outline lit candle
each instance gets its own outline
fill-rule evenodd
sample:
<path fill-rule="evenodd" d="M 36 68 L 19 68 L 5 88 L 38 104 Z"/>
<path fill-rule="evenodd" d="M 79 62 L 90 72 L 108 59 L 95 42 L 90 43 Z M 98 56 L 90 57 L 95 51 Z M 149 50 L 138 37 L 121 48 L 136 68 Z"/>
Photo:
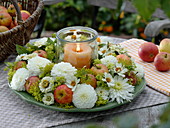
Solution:
<path fill-rule="evenodd" d="M 79 43 L 69 43 L 65 45 L 64 48 L 64 62 L 68 62 L 72 64 L 74 66 L 79 69 L 84 67 L 85 66 L 86 68 L 90 68 L 91 62 L 92 51 L 91 47 L 87 44 Z"/>

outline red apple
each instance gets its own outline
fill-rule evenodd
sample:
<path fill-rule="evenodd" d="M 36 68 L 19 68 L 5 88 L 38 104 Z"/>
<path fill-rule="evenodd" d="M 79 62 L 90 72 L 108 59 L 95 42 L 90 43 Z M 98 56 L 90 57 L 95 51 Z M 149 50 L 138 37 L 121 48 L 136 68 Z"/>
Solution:
<path fill-rule="evenodd" d="M 0 32 L 4 32 L 10 30 L 5 26 L 0 26 Z"/>
<path fill-rule="evenodd" d="M 159 51 L 162 52 L 166 52 L 170 53 L 170 39 L 166 38 L 164 39 L 160 42 Z"/>
<path fill-rule="evenodd" d="M 107 67 L 105 65 L 101 64 L 96 64 L 94 67 L 93 65 L 91 69 L 95 75 L 102 74 L 105 72 L 109 72 Z"/>
<path fill-rule="evenodd" d="M 37 53 L 38 55 L 39 56 L 45 58 L 47 58 L 47 52 L 43 50 L 37 50 L 32 53 Z"/>
<path fill-rule="evenodd" d="M 117 55 L 116 57 L 119 63 L 121 63 L 126 66 L 131 66 L 132 64 L 131 58 L 124 54 L 119 54 L 121 55 Z"/>
<path fill-rule="evenodd" d="M 158 48 L 154 43 L 150 42 L 145 42 L 147 43 L 143 43 L 142 46 L 141 44 L 138 50 L 138 54 L 140 58 L 144 61 L 149 62 L 153 62 L 155 57 L 159 52 Z"/>
<path fill-rule="evenodd" d="M 131 82 L 133 86 L 135 86 L 137 82 L 137 78 L 136 74 L 132 71 L 129 72 L 125 74 L 125 78 L 128 78 L 130 82 Z"/>
<path fill-rule="evenodd" d="M 38 87 L 39 85 L 39 79 L 40 81 L 39 77 L 35 76 L 30 76 L 32 77 L 29 77 L 26 81 L 25 85 L 24 85 L 27 92 L 30 93 L 31 93 L 30 90 L 30 88 L 34 86 Z"/>
<path fill-rule="evenodd" d="M 12 21 L 12 18 L 9 14 L 5 12 L 1 12 L 0 15 L 0 25 L 8 27 L 8 25 L 9 27 Z"/>
<path fill-rule="evenodd" d="M 24 10 L 21 10 L 21 16 L 23 21 L 26 21 L 31 15 L 28 11 Z"/>
<path fill-rule="evenodd" d="M 155 57 L 154 61 L 154 65 L 157 70 L 163 72 L 170 70 L 170 53 L 165 52 L 161 52 Z"/>
<path fill-rule="evenodd" d="M 27 64 L 26 63 L 25 61 L 18 61 L 14 66 L 14 70 L 18 70 L 20 68 L 25 68 Z"/>
<path fill-rule="evenodd" d="M 8 12 L 6 8 L 4 6 L 0 6 L 0 13 L 3 12 Z"/>
<path fill-rule="evenodd" d="M 87 76 L 82 77 L 80 81 L 82 82 L 80 83 L 85 83 L 90 85 L 95 88 L 97 87 L 97 81 L 94 75 L 90 74 L 85 75 Z"/>
<path fill-rule="evenodd" d="M 71 89 L 66 86 L 68 85 L 61 85 L 57 87 L 54 91 L 54 97 L 55 101 L 61 104 L 65 104 L 73 102 L 72 101 L 73 93 Z"/>

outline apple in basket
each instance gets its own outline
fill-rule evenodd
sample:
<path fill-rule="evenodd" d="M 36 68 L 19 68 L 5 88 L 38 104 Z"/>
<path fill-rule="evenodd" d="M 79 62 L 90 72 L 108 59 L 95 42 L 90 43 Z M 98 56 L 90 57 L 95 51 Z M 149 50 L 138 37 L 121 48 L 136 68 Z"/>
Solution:
<path fill-rule="evenodd" d="M 162 72 L 170 70 L 170 53 L 165 52 L 161 52 L 155 57 L 154 61 L 154 65 L 155 67 L 158 71 L 162 71 Z"/>
<path fill-rule="evenodd" d="M 129 56 L 128 58 L 128 56 L 124 54 L 119 54 L 121 55 L 117 55 L 116 57 L 119 63 L 121 63 L 126 66 L 131 66 L 132 65 L 132 61 L 131 60 Z"/>
<path fill-rule="evenodd" d="M 61 85 L 57 87 L 54 91 L 54 97 L 55 101 L 61 104 L 71 103 L 72 101 L 73 93 L 71 89 L 66 86 L 68 85 Z"/>
<path fill-rule="evenodd" d="M 0 25 L 8 27 L 8 25 L 9 27 L 12 21 L 12 17 L 6 12 L 1 12 L 0 15 Z"/>
<path fill-rule="evenodd" d="M 31 87 L 36 86 L 38 87 L 39 85 L 39 79 L 40 81 L 39 77 L 35 76 L 30 76 L 32 77 L 29 77 L 26 81 L 25 85 L 24 85 L 27 92 L 30 93 L 31 93 L 30 90 Z"/>
<path fill-rule="evenodd" d="M 16 20 L 15 18 L 11 23 L 9 27 L 9 29 L 11 29 L 18 25 L 17 21 Z"/>
<path fill-rule="evenodd" d="M 146 43 L 141 44 L 138 50 L 138 54 L 141 59 L 146 62 L 153 62 L 155 57 L 159 52 L 158 48 L 154 43 L 150 42 L 146 42 Z"/>
<path fill-rule="evenodd" d="M 10 4 L 12 5 L 9 5 L 7 10 L 9 14 L 13 17 L 16 16 L 16 11 L 14 5 Z M 20 9 L 21 11 L 22 9 L 22 7 L 20 3 L 18 3 L 18 5 Z"/>
<path fill-rule="evenodd" d="M 5 7 L 1 6 L 0 7 L 0 13 L 3 12 L 7 12 L 7 9 Z"/>
<path fill-rule="evenodd" d="M 37 50 L 33 52 L 38 54 L 38 56 L 45 58 L 47 58 L 47 52 L 43 50 Z"/>
<path fill-rule="evenodd" d="M 160 52 L 166 52 L 170 53 L 170 39 L 166 38 L 164 39 L 160 42 L 159 49 Z"/>
<path fill-rule="evenodd" d="M 23 21 L 26 21 L 31 15 L 28 11 L 24 10 L 21 10 L 21 16 Z"/>
<path fill-rule="evenodd" d="M 94 67 L 93 65 L 91 69 L 95 75 L 102 74 L 105 72 L 109 72 L 107 67 L 105 65 L 101 64 L 96 64 Z"/>
<path fill-rule="evenodd" d="M 0 32 L 4 32 L 10 30 L 5 26 L 0 26 Z"/>

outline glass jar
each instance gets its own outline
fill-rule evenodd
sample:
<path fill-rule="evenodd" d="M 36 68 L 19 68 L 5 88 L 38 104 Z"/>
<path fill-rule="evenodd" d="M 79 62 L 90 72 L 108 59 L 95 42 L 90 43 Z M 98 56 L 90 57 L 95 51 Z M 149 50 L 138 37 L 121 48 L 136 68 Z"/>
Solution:
<path fill-rule="evenodd" d="M 58 31 L 56 35 L 57 39 L 56 50 L 56 57 L 57 63 L 62 62 L 60 61 L 67 62 L 68 62 L 78 69 L 85 67 L 86 68 L 90 68 L 92 63 L 93 63 L 93 60 L 98 58 L 97 44 L 96 39 L 98 35 L 98 34 L 94 29 L 87 27 L 78 26 L 75 26 L 71 27 L 67 27 L 62 29 Z"/>

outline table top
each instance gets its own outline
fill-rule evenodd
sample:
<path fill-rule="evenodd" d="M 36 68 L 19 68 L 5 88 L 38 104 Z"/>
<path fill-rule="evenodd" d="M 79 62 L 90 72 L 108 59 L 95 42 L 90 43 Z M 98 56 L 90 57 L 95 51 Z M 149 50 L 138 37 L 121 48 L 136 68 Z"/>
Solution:
<path fill-rule="evenodd" d="M 31 127 L 35 128 L 39 127 L 43 128 L 47 127 L 64 128 L 82 128 L 90 124 L 96 124 L 102 126 L 107 126 L 107 128 L 110 128 L 114 126 L 113 121 L 114 118 L 126 115 L 127 114 L 133 114 L 139 117 L 139 127 L 145 128 L 150 126 L 155 123 L 158 123 L 158 119 L 157 119 L 163 108 L 165 108 L 170 99 L 166 96 L 148 87 L 146 87 L 144 91 L 136 98 L 130 103 L 117 108 L 112 109 L 100 112 L 88 113 L 65 113 L 48 110 L 39 107 L 28 103 L 22 100 L 12 92 L 8 85 L 7 76 L 7 72 L 3 71 L 5 64 L 1 62 L 0 65 L 0 102 L 0 126 L 7 128 L 14 127 Z M 115 43 L 120 43 L 126 40 L 125 39 L 115 38 L 108 37 Z M 7 62 L 11 61 L 11 62 L 15 60 L 16 55 L 12 55 L 6 60 Z"/>

